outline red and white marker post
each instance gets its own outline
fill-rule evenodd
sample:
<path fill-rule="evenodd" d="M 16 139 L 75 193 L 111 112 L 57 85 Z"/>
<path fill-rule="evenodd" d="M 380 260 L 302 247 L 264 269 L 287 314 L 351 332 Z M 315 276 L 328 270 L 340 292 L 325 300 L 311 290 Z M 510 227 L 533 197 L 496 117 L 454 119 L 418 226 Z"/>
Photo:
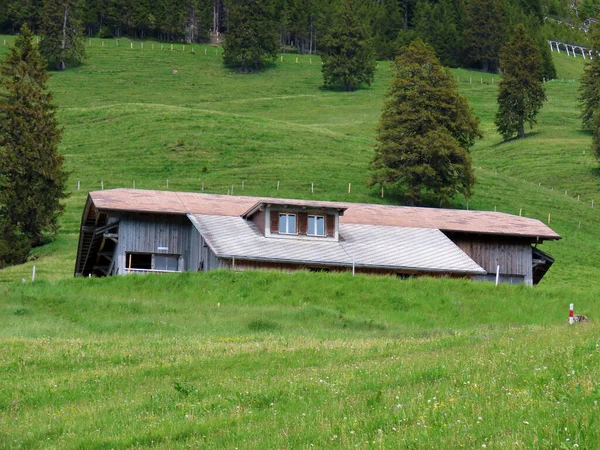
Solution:
<path fill-rule="evenodd" d="M 572 302 L 570 305 L 569 319 L 569 323 L 570 325 L 574 324 L 574 305 Z"/>

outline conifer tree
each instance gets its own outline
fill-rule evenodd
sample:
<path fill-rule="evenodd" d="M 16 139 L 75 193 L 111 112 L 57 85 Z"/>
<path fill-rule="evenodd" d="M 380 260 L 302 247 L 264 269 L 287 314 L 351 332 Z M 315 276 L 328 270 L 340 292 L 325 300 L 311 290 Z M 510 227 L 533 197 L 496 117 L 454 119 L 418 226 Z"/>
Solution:
<path fill-rule="evenodd" d="M 374 21 L 374 46 L 377 58 L 381 60 L 388 59 L 392 59 L 396 54 L 399 48 L 396 42 L 403 25 L 403 13 L 397 0 L 387 0 L 377 4 L 377 10 Z"/>
<path fill-rule="evenodd" d="M 322 43 L 323 72 L 324 86 L 328 88 L 340 88 L 346 91 L 353 91 L 363 84 L 369 85 L 373 82 L 376 65 L 375 54 L 372 42 L 370 28 L 356 0 L 342 0 L 341 9 L 334 18 L 334 22 Z"/>
<path fill-rule="evenodd" d="M 442 67 L 432 47 L 417 39 L 404 48 L 394 62 L 395 74 L 387 95 L 378 127 L 377 141 L 374 158 L 371 164 L 372 175 L 371 184 L 379 184 L 393 194 L 402 195 L 407 204 L 416 205 L 431 201 L 441 205 L 447 205 L 457 193 L 469 197 L 474 183 L 474 178 L 469 150 L 476 138 L 481 136 L 478 126 L 479 120 L 475 117 L 466 99 L 459 94 L 457 84 L 449 70 Z"/>
<path fill-rule="evenodd" d="M 45 64 L 33 42 L 33 35 L 25 24 L 9 54 L 0 67 L 0 242 L 1 260 L 12 262 L 23 258 L 24 254 L 14 255 L 16 247 L 25 249 L 44 243 L 47 236 L 57 231 L 57 219 L 63 208 L 60 201 L 66 197 L 65 188 L 66 174 L 62 168 L 63 160 L 57 149 L 63 131 L 58 128 L 51 94 L 47 91 L 46 82 L 49 76 L 45 70 Z M 6 244 L 6 239 L 16 239 L 15 246 Z"/>
<path fill-rule="evenodd" d="M 49 67 L 55 68 L 58 70 L 64 70 L 68 64 L 78 65 L 85 57 L 85 48 L 83 42 L 83 28 L 78 16 L 77 8 L 79 3 L 78 0 L 45 0 L 42 11 L 40 33 L 41 37 L 40 46 L 40 52 L 47 62 Z"/>
<path fill-rule="evenodd" d="M 595 57 L 592 59 L 588 59 L 584 68 L 584 73 L 580 79 L 579 98 L 581 105 L 581 117 L 583 129 L 591 130 L 596 128 L 597 118 L 595 117 L 598 113 L 600 108 L 600 57 Z M 593 55 L 597 55 L 600 50 L 600 24 L 593 24 L 591 30 L 590 48 Z"/>
<path fill-rule="evenodd" d="M 464 43 L 466 50 L 466 59 L 471 64 L 478 64 L 486 72 L 489 70 L 493 71 L 497 70 L 500 50 L 504 41 L 505 31 L 505 27 L 501 0 L 471 0 L 468 4 L 466 10 L 466 22 L 464 32 Z"/>
<path fill-rule="evenodd" d="M 541 75 L 542 62 L 535 42 L 527 33 L 524 26 L 520 25 L 516 29 L 512 39 L 503 49 L 501 53 L 501 68 L 503 73 L 498 92 L 498 111 L 496 115 L 495 123 L 499 132 L 505 141 L 511 138 L 516 134 L 519 139 L 525 136 L 525 121 L 532 127 L 535 122 L 535 118 L 546 98 Z"/>
<path fill-rule="evenodd" d="M 228 0 L 226 4 L 228 13 L 228 25 L 224 45 L 224 63 L 229 66 L 238 68 L 242 72 L 248 72 L 263 69 L 268 61 L 276 58 L 279 47 L 276 22 L 274 20 L 273 6 L 271 0 Z"/>
<path fill-rule="evenodd" d="M 597 159 L 600 161 L 600 111 L 596 111 L 593 117 L 594 123 L 592 145 L 592 149 Z"/>

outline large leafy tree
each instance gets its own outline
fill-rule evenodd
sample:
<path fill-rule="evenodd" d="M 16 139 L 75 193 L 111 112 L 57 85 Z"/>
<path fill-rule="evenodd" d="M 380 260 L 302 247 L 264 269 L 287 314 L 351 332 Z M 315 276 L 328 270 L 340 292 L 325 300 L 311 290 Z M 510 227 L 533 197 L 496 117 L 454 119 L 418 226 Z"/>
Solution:
<path fill-rule="evenodd" d="M 486 72 L 489 70 L 494 71 L 498 68 L 499 55 L 505 36 L 505 25 L 502 4 L 502 0 L 472 0 L 467 4 L 466 11 L 466 22 L 464 30 L 464 43 L 466 51 L 466 59 L 468 63 L 478 65 Z"/>
<path fill-rule="evenodd" d="M 332 25 L 322 44 L 323 71 L 324 86 L 328 88 L 340 88 L 346 91 L 352 91 L 356 89 L 362 84 L 370 85 L 373 80 L 376 67 L 376 62 L 369 23 L 364 19 L 364 11 L 356 0 L 342 0 L 340 11 L 336 14 Z"/>
<path fill-rule="evenodd" d="M 371 164 L 372 174 L 371 184 L 378 184 L 398 195 L 402 195 L 407 204 L 416 205 L 431 201 L 441 205 L 449 204 L 456 193 L 469 197 L 474 183 L 474 178 L 469 150 L 476 138 L 481 136 L 478 126 L 479 120 L 475 117 L 466 99 L 459 94 L 457 85 L 450 71 L 441 65 L 433 49 L 420 39 L 416 39 L 408 47 L 404 47 L 394 63 L 395 73 L 385 101 L 378 128 L 377 142 L 374 159 Z"/>
<path fill-rule="evenodd" d="M 226 65 L 238 68 L 241 72 L 250 72 L 264 68 L 268 61 L 276 58 L 279 47 L 277 32 L 277 27 L 274 17 L 273 6 L 271 0 L 228 0 L 226 4 L 228 13 L 228 21 L 227 32 L 225 37 L 223 58 Z"/>
<path fill-rule="evenodd" d="M 600 108 L 600 57 L 595 57 L 592 59 L 588 59 L 584 68 L 584 73 L 580 79 L 579 98 L 581 105 L 581 116 L 582 124 L 584 129 L 595 129 L 597 121 L 596 117 Z M 600 24 L 593 24 L 591 31 L 590 47 L 593 55 L 597 55 L 600 50 Z"/>
<path fill-rule="evenodd" d="M 58 127 L 51 95 L 45 86 L 49 75 L 45 70 L 45 64 L 33 42 L 33 35 L 25 24 L 9 54 L 0 67 L 0 262 L 20 262 L 30 247 L 44 243 L 47 237 L 57 231 L 57 219 L 63 208 L 60 201 L 66 197 L 65 188 L 66 174 L 63 168 L 63 159 L 57 148 L 63 131 Z M 18 247 L 24 250 L 14 255 Z M 14 245 L 9 242 L 14 239 Z"/>
<path fill-rule="evenodd" d="M 85 48 L 83 42 L 83 27 L 79 15 L 79 0 L 45 0 L 42 11 L 40 32 L 41 36 L 40 52 L 47 61 L 49 66 L 63 71 L 69 64 L 79 64 L 85 57 Z"/>
<path fill-rule="evenodd" d="M 503 49 L 501 55 L 501 68 L 503 73 L 498 92 L 498 108 L 495 125 L 505 141 L 515 136 L 521 138 L 525 136 L 525 125 L 526 121 L 531 127 L 536 122 L 535 118 L 546 99 L 542 76 L 542 61 L 535 42 L 528 34 L 523 25 L 517 27 L 511 40 Z"/>

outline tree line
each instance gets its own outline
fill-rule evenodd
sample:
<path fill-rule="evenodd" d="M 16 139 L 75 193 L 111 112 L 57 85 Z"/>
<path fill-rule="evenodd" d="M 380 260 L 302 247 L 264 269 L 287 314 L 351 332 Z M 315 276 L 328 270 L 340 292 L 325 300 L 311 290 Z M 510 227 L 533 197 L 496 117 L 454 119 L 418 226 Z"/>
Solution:
<path fill-rule="evenodd" d="M 509 39 L 518 24 L 523 24 L 535 39 L 546 60 L 545 76 L 551 79 L 553 72 L 545 41 L 549 38 L 570 41 L 587 39 L 586 33 L 577 33 L 576 25 L 587 17 L 597 15 L 599 2 L 590 0 L 359 0 L 362 16 L 368 27 L 378 60 L 393 59 L 400 49 L 418 37 L 433 47 L 443 64 L 450 67 L 468 66 L 492 70 L 498 69 L 499 50 Z M 150 38 L 168 41 L 206 42 L 220 34 L 227 35 L 233 25 L 230 16 L 238 7 L 247 7 L 254 2 L 247 0 L 0 0 L 0 33 L 16 33 L 24 22 L 36 34 L 43 25 L 43 5 L 69 3 L 87 36 L 113 37 Z M 342 0 L 261 0 L 260 11 L 278 39 L 279 49 L 287 52 L 319 53 L 335 25 L 335 14 Z"/>

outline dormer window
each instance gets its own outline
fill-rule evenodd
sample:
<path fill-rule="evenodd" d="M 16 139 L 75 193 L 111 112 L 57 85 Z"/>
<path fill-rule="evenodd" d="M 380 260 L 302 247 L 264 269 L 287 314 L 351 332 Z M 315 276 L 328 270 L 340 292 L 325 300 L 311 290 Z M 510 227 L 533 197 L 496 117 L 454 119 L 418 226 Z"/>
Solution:
<path fill-rule="evenodd" d="M 252 222 L 258 231 L 268 238 L 322 240 L 339 240 L 339 218 L 347 208 L 330 202 L 318 202 L 299 200 L 287 200 L 269 199 L 265 201 L 259 201 L 241 216 L 246 220 Z"/>
<path fill-rule="evenodd" d="M 296 214 L 279 214 L 279 234 L 297 234 L 296 227 Z"/>
<path fill-rule="evenodd" d="M 325 236 L 325 217 L 323 216 L 312 215 L 308 215 L 308 227 L 307 234 L 310 236 Z"/>

